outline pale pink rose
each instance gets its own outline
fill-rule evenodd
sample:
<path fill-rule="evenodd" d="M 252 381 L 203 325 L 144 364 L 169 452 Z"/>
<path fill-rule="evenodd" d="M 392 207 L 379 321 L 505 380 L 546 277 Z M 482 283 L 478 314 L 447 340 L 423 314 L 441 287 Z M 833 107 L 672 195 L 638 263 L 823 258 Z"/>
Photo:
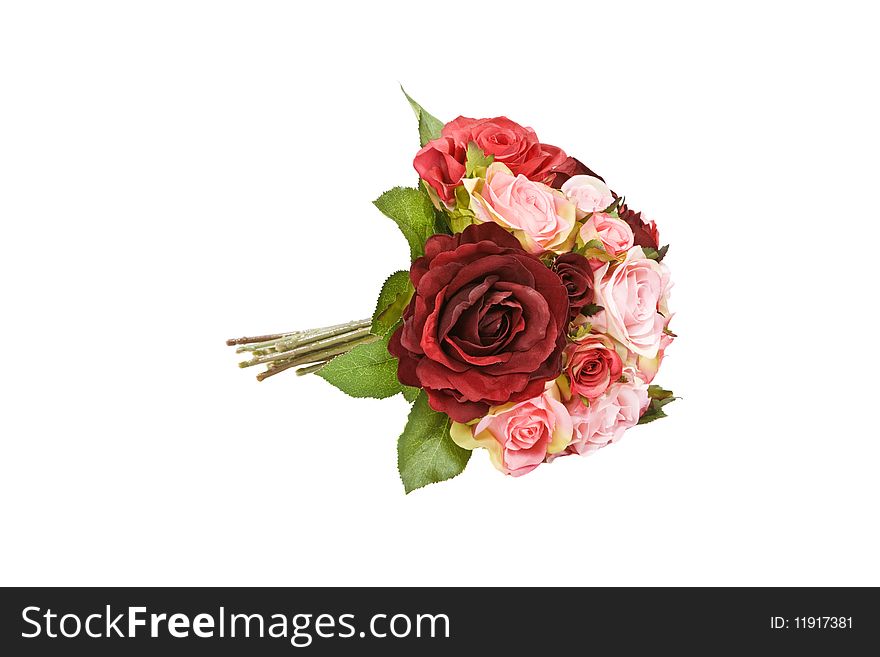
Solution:
<path fill-rule="evenodd" d="M 596 271 L 594 303 L 604 308 L 604 316 L 600 319 L 605 325 L 607 333 L 635 354 L 648 358 L 655 358 L 659 352 L 668 314 L 667 299 L 671 285 L 668 271 L 665 265 L 645 257 L 642 248 L 637 246 L 630 249 L 622 263 L 606 263 Z"/>
<path fill-rule="evenodd" d="M 658 371 L 666 350 L 672 343 L 675 336 L 667 332 L 669 324 L 675 313 L 671 313 L 665 320 L 664 330 L 661 336 L 659 349 L 655 357 L 651 358 L 638 355 L 616 340 L 611 340 L 615 350 L 622 362 L 624 367 L 634 368 L 641 379 L 647 383 L 651 383 Z M 603 310 L 587 318 L 582 316 L 576 319 L 574 323 L 578 325 L 589 324 L 593 333 L 598 334 L 606 334 L 608 330 L 605 310 Z"/>
<path fill-rule="evenodd" d="M 558 387 L 552 381 L 540 396 L 523 402 L 495 407 L 474 426 L 457 423 L 453 423 L 450 433 L 453 439 L 458 445 L 467 449 L 482 447 L 488 449 L 492 461 L 496 468 L 509 475 L 520 476 L 532 471 L 550 455 L 563 451 L 572 440 L 572 421 L 561 397 Z"/>
<path fill-rule="evenodd" d="M 647 384 L 637 377 L 634 370 L 626 368 L 623 375 L 625 382 L 613 384 L 604 395 L 586 406 L 579 397 L 573 397 L 568 405 L 573 424 L 574 433 L 572 441 L 565 452 L 586 455 L 620 439 L 626 430 L 637 424 L 641 415 L 648 406 L 649 400 Z"/>
<path fill-rule="evenodd" d="M 603 211 L 611 205 L 614 199 L 610 189 L 601 179 L 588 175 L 575 175 L 568 179 L 560 188 L 564 195 L 577 206 L 578 219 L 591 213 Z"/>
<path fill-rule="evenodd" d="M 494 163 L 488 167 L 485 180 L 475 179 L 465 179 L 464 183 L 471 196 L 470 207 L 479 222 L 494 222 L 511 231 L 527 251 L 534 254 L 550 251 L 560 254 L 569 251 L 573 245 L 575 237 L 576 212 L 574 205 L 567 200 L 563 194 L 541 183 L 535 182 L 522 175 L 513 176 L 504 164 Z"/>
<path fill-rule="evenodd" d="M 586 243 L 592 240 L 599 240 L 607 252 L 613 255 L 617 255 L 631 248 L 634 243 L 633 231 L 627 223 L 620 219 L 605 213 L 598 212 L 591 215 L 580 229 L 581 240 Z"/>
<path fill-rule="evenodd" d="M 665 355 L 665 351 L 672 342 L 675 336 L 667 332 L 669 322 L 672 318 L 671 314 L 666 321 L 667 322 L 660 340 L 660 347 L 655 358 L 649 358 L 638 355 L 626 349 L 624 346 L 617 343 L 616 348 L 625 365 L 636 369 L 639 377 L 647 383 L 651 383 L 656 375 L 663 359 Z"/>

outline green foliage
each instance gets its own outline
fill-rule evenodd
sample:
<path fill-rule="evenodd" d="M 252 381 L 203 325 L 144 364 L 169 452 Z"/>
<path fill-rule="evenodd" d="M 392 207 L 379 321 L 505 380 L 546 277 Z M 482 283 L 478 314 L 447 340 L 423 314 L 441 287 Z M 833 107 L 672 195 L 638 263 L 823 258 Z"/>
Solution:
<path fill-rule="evenodd" d="M 677 399 L 671 391 L 666 390 L 659 386 L 651 384 L 648 388 L 650 402 L 647 408 L 640 418 L 638 424 L 645 424 L 667 416 L 663 408 L 666 405 Z"/>
<path fill-rule="evenodd" d="M 461 233 L 466 227 L 471 225 L 477 221 L 474 213 L 470 208 L 470 197 L 468 192 L 462 184 L 455 189 L 455 205 L 451 209 L 447 209 L 445 213 L 447 218 L 447 222 L 453 234 Z"/>
<path fill-rule="evenodd" d="M 580 247 L 573 251 L 582 255 L 587 258 L 593 259 L 597 259 L 603 262 L 610 262 L 616 260 L 616 257 L 606 251 L 602 242 L 597 239 L 591 239 Z"/>
<path fill-rule="evenodd" d="M 402 391 L 403 387 L 399 382 L 397 376 L 397 359 L 388 352 L 388 343 L 389 333 L 385 338 L 354 347 L 351 351 L 335 357 L 316 373 L 320 377 L 347 394 L 353 397 L 363 398 L 367 397 L 380 399 L 390 397 Z"/>
<path fill-rule="evenodd" d="M 624 205 L 625 197 L 616 197 L 612 203 L 602 212 L 608 214 L 612 214 L 617 216 L 617 212 L 620 207 Z"/>
<path fill-rule="evenodd" d="M 449 435 L 450 423 L 449 417 L 430 408 L 425 391 L 420 391 L 410 412 L 406 426 L 398 442 L 398 466 L 402 482 L 407 493 L 430 484 L 450 479 L 463 472 L 472 452 L 457 446 Z"/>
<path fill-rule="evenodd" d="M 395 221 L 409 244 L 411 260 L 415 260 L 423 255 L 425 242 L 433 234 L 445 232 L 445 228 L 442 224 L 429 197 L 421 190 L 414 188 L 395 187 L 381 195 L 374 203 L 381 212 Z"/>
<path fill-rule="evenodd" d="M 444 123 L 429 113 L 409 95 L 401 85 L 401 89 L 413 110 L 416 116 L 418 123 L 418 129 L 420 140 L 420 145 L 423 146 L 432 140 L 440 137 Z"/>
<path fill-rule="evenodd" d="M 376 335 L 383 336 L 390 332 L 400 320 L 403 312 L 410 300 L 414 291 L 407 271 L 398 271 L 387 278 L 382 287 L 372 319 L 371 332 Z"/>
<path fill-rule="evenodd" d="M 574 327 L 569 330 L 569 340 L 575 342 L 580 340 L 590 335 L 591 330 L 592 326 L 590 323 L 585 323 Z"/>
<path fill-rule="evenodd" d="M 467 177 L 480 177 L 485 176 L 486 168 L 494 161 L 494 157 L 490 155 L 486 155 L 484 152 L 475 142 L 472 141 L 468 144 L 465 164 Z"/>
<path fill-rule="evenodd" d="M 669 245 L 668 244 L 664 246 L 658 251 L 650 247 L 643 247 L 643 251 L 646 257 L 658 261 L 662 261 L 669 249 Z"/>

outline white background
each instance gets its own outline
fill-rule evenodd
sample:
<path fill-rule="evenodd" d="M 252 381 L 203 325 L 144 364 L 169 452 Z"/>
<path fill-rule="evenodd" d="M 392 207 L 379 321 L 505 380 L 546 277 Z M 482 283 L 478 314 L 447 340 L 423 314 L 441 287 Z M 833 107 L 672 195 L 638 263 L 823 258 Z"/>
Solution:
<path fill-rule="evenodd" d="M 152 2 L 3 3 L 0 13 L 0 162 L 2 395 L 0 477 L 0 583 L 117 585 L 576 584 L 879 585 L 877 297 L 878 45 L 867 3 L 670 4 L 461 2 L 457 3 Z M 404 400 L 351 400 L 316 377 L 280 376 L 259 385 L 223 342 L 226 337 L 328 324 L 369 315 L 384 276 L 407 265 L 406 242 L 370 202 L 391 186 L 412 184 L 416 129 L 398 82 L 437 117 L 509 115 L 596 169 L 636 207 L 658 220 L 674 277 L 675 343 L 657 381 L 685 398 L 669 408 L 670 418 L 630 432 L 623 442 L 587 459 L 567 458 L 520 479 L 503 478 L 479 452 L 461 477 L 405 496 L 396 471 L 396 441 L 407 415 Z"/>

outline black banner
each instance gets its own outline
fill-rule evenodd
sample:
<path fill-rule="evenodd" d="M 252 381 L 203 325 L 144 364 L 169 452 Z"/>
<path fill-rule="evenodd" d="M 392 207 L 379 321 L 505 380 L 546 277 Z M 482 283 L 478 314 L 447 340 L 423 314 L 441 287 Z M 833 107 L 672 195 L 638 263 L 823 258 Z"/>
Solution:
<path fill-rule="evenodd" d="M 718 651 L 798 650 L 802 654 L 849 654 L 877 644 L 880 612 L 876 589 L 810 588 L 778 589 L 659 588 L 571 589 L 527 588 L 484 589 L 440 588 L 4 588 L 0 610 L 0 655 L 106 655 L 159 654 L 164 656 L 204 654 L 266 655 L 305 654 L 446 654 L 483 649 L 510 654 L 548 654 L 549 650 L 584 653 L 599 649 L 628 653 L 660 652 L 714 654 Z"/>

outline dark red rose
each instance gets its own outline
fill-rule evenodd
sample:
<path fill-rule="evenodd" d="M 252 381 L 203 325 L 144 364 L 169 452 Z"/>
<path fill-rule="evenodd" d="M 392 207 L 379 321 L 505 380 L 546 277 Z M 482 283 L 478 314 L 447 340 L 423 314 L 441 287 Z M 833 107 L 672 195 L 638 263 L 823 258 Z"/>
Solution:
<path fill-rule="evenodd" d="M 553 168 L 563 163 L 568 156 L 558 147 L 540 143 L 534 130 L 523 126 L 505 117 L 482 119 L 474 119 L 460 116 L 444 126 L 441 134 L 445 137 L 449 137 L 466 148 L 468 143 L 473 141 L 488 155 L 492 155 L 495 162 L 501 162 L 511 169 L 513 175 L 523 175 L 534 181 L 545 182 L 550 179 Z"/>
<path fill-rule="evenodd" d="M 526 253 L 514 237 L 494 223 L 471 225 L 458 235 L 433 235 L 425 244 L 425 255 L 413 263 L 409 274 L 416 291 L 404 314 L 402 326 L 393 334 L 388 351 L 398 358 L 398 379 L 405 385 L 425 388 L 431 407 L 462 423 L 485 415 L 491 406 L 530 399 L 540 394 L 546 383 L 561 374 L 561 354 L 565 345 L 569 311 L 568 294 L 559 276 L 531 254 Z"/>
<path fill-rule="evenodd" d="M 465 172 L 466 149 L 467 143 L 463 145 L 448 137 L 441 137 L 426 144 L 415 156 L 413 165 L 420 177 L 428 183 L 437 193 L 442 200 L 451 204 L 454 198 L 454 188 L 460 184 Z"/>
<path fill-rule="evenodd" d="M 655 249 L 659 249 L 659 236 L 655 221 L 645 222 L 642 218 L 640 212 L 635 212 L 624 205 L 620 209 L 619 214 L 620 218 L 626 222 L 632 230 L 634 235 L 634 244 L 638 246 L 648 247 Z"/>
<path fill-rule="evenodd" d="M 560 256 L 556 259 L 554 267 L 567 290 L 570 308 L 570 319 L 574 319 L 583 307 L 593 302 L 594 296 L 594 280 L 592 267 L 584 256 L 574 253 L 568 253 Z"/>
<path fill-rule="evenodd" d="M 553 168 L 551 172 L 552 178 L 549 184 L 556 189 L 560 189 L 563 184 L 570 178 L 576 175 L 589 175 L 597 178 L 605 182 L 603 178 L 594 172 L 576 158 L 568 157 L 561 163 Z"/>

